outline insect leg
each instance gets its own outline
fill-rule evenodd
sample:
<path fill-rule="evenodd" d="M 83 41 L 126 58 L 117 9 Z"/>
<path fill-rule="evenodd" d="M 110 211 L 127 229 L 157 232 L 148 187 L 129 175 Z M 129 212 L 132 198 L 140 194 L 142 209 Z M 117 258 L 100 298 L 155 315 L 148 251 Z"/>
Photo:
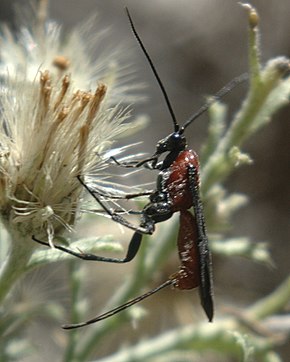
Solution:
<path fill-rule="evenodd" d="M 83 180 L 82 180 L 80 176 L 76 176 L 80 182 L 84 187 L 99 204 L 104 210 L 111 218 L 114 221 L 128 228 L 143 234 L 152 234 L 153 230 L 151 229 L 150 225 L 143 224 L 142 226 L 136 226 L 126 220 L 124 217 L 108 208 L 98 195 L 95 193 L 93 193 Z"/>
<path fill-rule="evenodd" d="M 118 161 L 115 157 L 111 156 L 110 159 L 119 166 L 127 168 L 138 168 L 142 166 L 149 169 L 154 169 L 156 164 L 156 160 L 157 158 L 155 155 L 151 157 L 140 161 L 122 162 L 124 163 L 122 163 Z M 152 166 L 151 164 L 152 162 Z"/>
<path fill-rule="evenodd" d="M 55 249 L 59 250 L 76 257 L 85 260 L 94 261 L 98 261 L 112 263 L 126 263 L 131 261 L 136 255 L 138 251 L 141 244 L 142 238 L 142 234 L 135 232 L 129 244 L 127 252 L 125 258 L 115 258 L 100 256 L 95 255 L 90 253 L 76 252 L 68 248 L 58 245 L 54 245 Z M 32 236 L 32 239 L 37 242 L 41 244 L 46 246 L 50 246 L 48 242 L 45 242 L 38 239 L 34 236 Z"/>
<path fill-rule="evenodd" d="M 127 200 L 132 199 L 143 196 L 149 196 L 153 193 L 152 189 L 151 191 L 145 191 L 137 193 L 126 194 L 122 195 L 114 195 L 108 194 L 98 191 L 94 191 L 90 190 L 89 193 L 91 194 L 95 194 L 95 193 L 99 196 L 106 197 L 110 199 L 119 200 Z M 89 190 L 89 188 L 85 188 L 88 190 Z M 84 184 L 83 182 L 82 185 Z"/>
<path fill-rule="evenodd" d="M 66 324 L 61 327 L 64 329 L 73 329 L 78 328 L 92 324 L 108 318 L 128 308 L 137 303 L 138 303 L 152 295 L 158 292 L 162 289 L 173 284 L 172 280 L 167 280 L 166 282 L 144 294 L 137 297 L 111 310 L 91 319 L 84 322 L 79 323 L 75 324 Z"/>
<path fill-rule="evenodd" d="M 200 293 L 201 303 L 208 317 L 209 321 L 212 321 L 213 315 L 213 292 L 212 269 L 211 254 L 208 245 L 208 240 L 206 232 L 205 222 L 204 218 L 203 207 L 200 196 L 199 185 L 199 178 L 198 171 L 197 167 L 193 165 L 189 165 L 188 170 L 189 186 L 191 191 L 194 211 L 196 221 L 198 240 L 198 245 L 200 265 L 200 285 L 199 289 Z"/>

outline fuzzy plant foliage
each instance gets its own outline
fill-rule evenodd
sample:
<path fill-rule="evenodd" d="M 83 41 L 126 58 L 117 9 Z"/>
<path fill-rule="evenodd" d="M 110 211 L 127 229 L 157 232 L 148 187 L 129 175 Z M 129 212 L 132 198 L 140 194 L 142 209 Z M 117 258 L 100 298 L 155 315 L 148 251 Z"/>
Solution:
<path fill-rule="evenodd" d="M 17 304 L 13 298 L 14 287 L 28 271 L 65 261 L 68 267 L 67 282 L 71 289 L 71 313 L 65 317 L 75 324 L 86 318 L 86 303 L 81 286 L 86 277 L 85 263 L 54 248 L 55 243 L 91 253 L 112 252 L 123 252 L 120 244 L 110 237 L 80 238 L 71 242 L 67 235 L 72 234 L 80 212 L 90 214 L 94 211 L 83 197 L 83 188 L 76 176 L 82 174 L 91 186 L 100 191 L 125 193 L 124 188 L 110 181 L 109 159 L 113 155 L 127 151 L 130 146 L 115 150 L 114 141 L 140 127 L 139 120 L 128 122 L 129 114 L 127 105 L 120 105 L 123 98 L 132 103 L 138 101 L 138 84 L 132 84 L 130 69 L 117 65 L 120 54 L 117 48 L 94 61 L 88 54 L 91 47 L 97 47 L 99 40 L 106 36 L 105 31 L 91 32 L 91 23 L 75 28 L 63 44 L 60 26 L 43 17 L 45 1 L 40 1 L 40 6 L 34 18 L 29 17 L 16 37 L 4 26 L 1 33 L 0 166 L 1 266 L 0 271 L 0 361 L 20 360 L 24 355 L 33 356 L 33 346 L 23 332 L 39 313 L 53 320 L 63 320 L 64 309 L 56 302 Z M 289 60 L 283 57 L 271 59 L 264 65 L 260 64 L 259 33 L 259 18 L 256 10 L 248 4 L 242 4 L 248 14 L 249 48 L 249 87 L 241 106 L 231 121 L 227 122 L 226 104 L 214 101 L 209 111 L 210 122 L 207 139 L 201 151 L 201 189 L 209 234 L 212 252 L 227 257 L 243 257 L 259 263 L 272 264 L 266 243 L 252 243 L 248 237 L 226 239 L 225 233 L 233 216 L 247 201 L 247 197 L 238 193 L 229 193 L 224 186 L 225 181 L 237 168 L 252 163 L 251 157 L 242 150 L 244 143 L 269 124 L 274 113 L 290 102 Z M 111 355 L 97 360 L 103 362 L 156 361 L 193 361 L 202 354 L 219 354 L 225 358 L 238 358 L 243 362 L 255 361 L 272 362 L 281 361 L 274 348 L 287 336 L 273 334 L 267 323 L 271 318 L 279 321 L 280 315 L 290 298 L 290 280 L 289 278 L 268 296 L 241 310 L 225 314 L 217 309 L 214 323 L 200 321 L 166 331 L 151 339 L 142 339 L 134 345 L 129 345 Z M 115 293 L 104 309 L 108 310 L 125 302 L 142 291 L 156 270 L 162 268 L 175 247 L 172 238 L 177 228 L 176 220 L 160 225 L 154 236 L 146 237 L 130 276 Z M 95 352 L 113 332 L 132 320 L 142 323 L 144 312 L 141 307 L 136 306 L 88 328 L 85 333 L 79 330 L 67 331 L 63 344 L 63 355 L 58 360 L 80 362 L 93 360 Z M 33 235 L 47 241 L 51 248 L 41 246 L 32 240 Z M 123 157 L 128 163 L 141 155 Z"/>

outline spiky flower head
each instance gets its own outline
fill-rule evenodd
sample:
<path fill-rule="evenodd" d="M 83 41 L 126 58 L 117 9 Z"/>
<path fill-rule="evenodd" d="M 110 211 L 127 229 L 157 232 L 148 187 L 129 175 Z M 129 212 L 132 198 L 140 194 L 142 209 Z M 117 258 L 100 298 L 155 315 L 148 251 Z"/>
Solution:
<path fill-rule="evenodd" d="M 61 31 L 57 24 L 50 22 L 43 24 L 36 15 L 31 27 L 23 27 L 16 39 L 9 30 L 4 29 L 1 38 L 1 57 L 0 72 L 2 77 L 0 95 L 1 108 L 0 131 L 0 211 L 2 220 L 10 231 L 14 231 L 23 236 L 46 234 L 51 246 L 54 234 L 70 228 L 74 223 L 82 189 L 77 177 L 86 173 L 101 174 L 107 166 L 103 156 L 109 150 L 113 143 L 128 127 L 124 122 L 128 115 L 117 104 L 121 97 L 128 98 L 124 91 L 126 86 L 120 81 L 122 73 L 116 65 L 116 50 L 112 56 L 106 54 L 106 58 L 99 58 L 93 63 L 87 48 L 93 44 L 97 47 L 98 31 L 90 32 L 90 23 L 71 32 L 64 45 L 61 40 Z"/>

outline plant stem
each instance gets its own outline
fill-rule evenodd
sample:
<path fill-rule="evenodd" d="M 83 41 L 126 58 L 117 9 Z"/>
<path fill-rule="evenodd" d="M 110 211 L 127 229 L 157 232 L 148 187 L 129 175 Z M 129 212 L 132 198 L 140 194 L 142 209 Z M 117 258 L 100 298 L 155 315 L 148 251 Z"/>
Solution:
<path fill-rule="evenodd" d="M 127 362 L 132 361 L 139 362 L 179 349 L 189 349 L 198 352 L 212 350 L 226 355 L 241 357 L 243 353 L 240 343 L 237 343 L 237 338 L 243 338 L 243 334 L 236 334 L 241 327 L 237 318 L 233 317 L 218 319 L 214 324 L 208 324 L 202 323 L 198 325 L 192 325 L 172 330 L 152 339 L 142 342 L 135 346 L 128 348 L 108 357 L 98 360 L 98 362 Z M 269 315 L 282 310 L 288 304 L 290 297 L 290 275 L 272 294 L 254 304 L 253 306 L 247 308 L 244 315 L 251 318 L 253 323 Z M 279 357 L 274 352 L 270 351 L 275 346 L 275 341 L 270 338 L 256 338 L 252 333 L 250 341 L 250 345 L 254 347 L 255 352 L 255 356 L 263 356 L 265 361 L 279 361 Z"/>
<path fill-rule="evenodd" d="M 81 286 L 80 269 L 80 264 L 78 260 L 71 260 L 68 264 L 68 269 L 70 281 L 71 297 L 71 322 L 75 323 L 79 322 L 80 318 L 79 317 L 80 312 L 79 309 L 79 297 Z M 69 333 L 67 346 L 63 360 L 65 362 L 69 362 L 74 360 L 74 356 L 76 352 L 77 340 L 77 332 L 78 331 L 74 330 Z"/>
<path fill-rule="evenodd" d="M 233 318 L 226 318 L 218 321 L 213 325 L 203 323 L 196 325 L 189 325 L 184 327 L 171 330 L 153 338 L 139 343 L 138 345 L 120 351 L 111 356 L 100 359 L 94 362 L 139 362 L 146 361 L 158 356 L 164 356 L 178 350 L 189 350 L 198 353 L 211 350 L 222 355 L 235 357 L 239 360 L 243 360 L 244 353 L 242 345 L 236 341 L 239 338 L 243 338 L 243 335 L 239 335 L 235 332 L 238 327 L 237 321 Z M 262 356 L 268 353 L 269 348 L 273 347 L 271 341 L 258 339 L 253 337 L 249 343 L 256 348 L 254 356 Z"/>
<path fill-rule="evenodd" d="M 28 239 L 20 236 L 15 233 L 15 239 L 11 242 L 10 251 L 1 267 L 0 272 L 0 304 L 3 302 L 11 290 L 15 283 L 26 271 L 26 267 L 29 260 L 31 256 L 33 251 L 33 247 L 29 243 Z"/>
<path fill-rule="evenodd" d="M 118 290 L 114 296 L 106 306 L 107 309 L 120 305 L 125 302 L 131 297 L 139 292 L 140 288 L 145 285 L 148 280 L 157 267 L 160 268 L 175 245 L 171 242 L 174 235 L 173 227 L 174 229 L 176 227 L 176 223 L 172 222 L 171 226 L 167 225 L 160 225 L 157 236 L 159 236 L 158 243 L 150 243 L 150 237 L 145 237 L 143 243 L 141 250 L 138 256 L 138 263 L 134 272 L 124 285 Z M 128 320 L 127 316 L 121 313 L 101 323 L 96 325 L 95 329 L 81 345 L 76 361 L 83 361 L 88 359 L 97 346 L 107 334 Z M 146 256 L 142 255 L 146 252 Z"/>
<path fill-rule="evenodd" d="M 257 302 L 247 310 L 246 315 L 251 319 L 253 318 L 258 319 L 262 319 L 268 316 L 276 313 L 282 309 L 290 300 L 290 274 L 286 279 L 286 280 L 281 283 L 271 294 L 262 299 Z"/>

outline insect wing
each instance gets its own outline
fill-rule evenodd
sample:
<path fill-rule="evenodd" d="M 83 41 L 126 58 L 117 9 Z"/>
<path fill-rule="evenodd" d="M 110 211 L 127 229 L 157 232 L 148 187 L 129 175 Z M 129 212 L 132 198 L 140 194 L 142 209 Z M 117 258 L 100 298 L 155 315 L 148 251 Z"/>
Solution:
<path fill-rule="evenodd" d="M 197 244 L 198 242 L 200 277 L 200 284 L 199 289 L 200 293 L 201 303 L 209 320 L 212 321 L 214 312 L 213 307 L 213 292 L 212 269 L 211 254 L 208 245 L 208 239 L 206 233 L 205 223 L 202 203 L 200 198 L 199 185 L 199 177 L 198 170 L 197 166 L 192 164 L 187 167 L 188 169 L 189 186 L 192 196 L 193 206 L 196 222 L 198 238 Z"/>

